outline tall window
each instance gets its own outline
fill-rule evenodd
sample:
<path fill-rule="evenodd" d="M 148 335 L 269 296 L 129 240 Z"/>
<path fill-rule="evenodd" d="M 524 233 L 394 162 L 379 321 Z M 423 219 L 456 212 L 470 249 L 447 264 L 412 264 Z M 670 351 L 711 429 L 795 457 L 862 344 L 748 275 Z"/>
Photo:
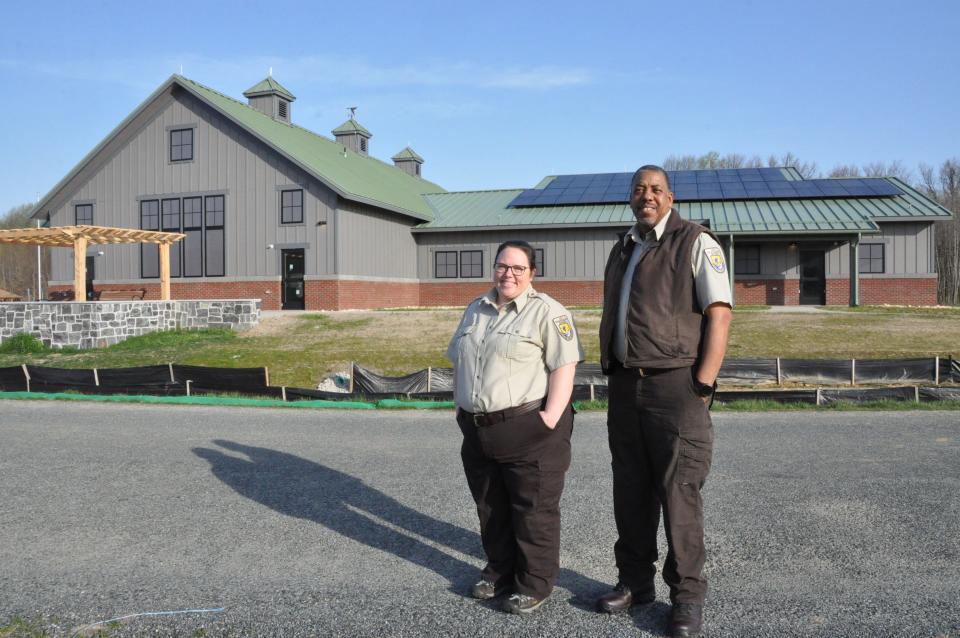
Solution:
<path fill-rule="evenodd" d="M 193 129 L 178 129 L 170 131 L 170 159 L 172 162 L 193 160 Z"/>
<path fill-rule="evenodd" d="M 206 212 L 204 241 L 205 269 L 206 277 L 225 276 L 225 247 L 224 243 L 225 237 L 224 233 L 225 221 L 225 200 L 224 195 L 206 196 Z"/>
<path fill-rule="evenodd" d="M 159 259 L 159 249 L 157 244 L 141 244 L 141 278 L 158 278 L 160 274 Z M 140 227 L 144 230 L 160 230 L 160 204 L 158 200 L 145 200 L 140 202 Z"/>
<path fill-rule="evenodd" d="M 303 190 L 285 190 L 281 192 L 281 223 L 285 224 L 298 223 L 303 223 Z"/>
<path fill-rule="evenodd" d="M 80 204 L 75 206 L 75 225 L 93 225 L 93 204 Z"/>
<path fill-rule="evenodd" d="M 165 232 L 181 232 L 180 205 L 180 199 L 165 199 L 161 201 L 161 218 L 162 230 Z M 170 261 L 170 277 L 180 277 L 182 272 L 181 267 L 181 242 L 176 242 L 170 245 L 169 253 Z"/>
<path fill-rule="evenodd" d="M 859 269 L 861 273 L 885 273 L 885 267 L 884 252 L 885 245 L 881 243 L 874 243 L 870 244 L 861 244 L 859 247 Z"/>
<path fill-rule="evenodd" d="M 203 222 L 202 197 L 189 197 L 183 199 L 183 231 L 186 236 L 182 241 L 177 243 L 182 244 L 183 262 L 183 276 L 188 277 L 198 277 L 203 276 L 203 263 L 202 244 Z"/>
<path fill-rule="evenodd" d="M 477 250 L 475 251 L 460 251 L 460 278 L 483 278 L 482 251 Z"/>
<path fill-rule="evenodd" d="M 534 252 L 536 267 L 538 276 L 542 276 L 546 274 L 544 259 L 544 249 L 540 248 L 535 248 Z"/>
<path fill-rule="evenodd" d="M 734 252 L 735 257 L 734 269 L 736 274 L 761 274 L 760 246 L 750 246 L 746 245 L 735 247 Z"/>
<path fill-rule="evenodd" d="M 437 251 L 435 254 L 435 278 L 457 278 L 457 251 Z"/>

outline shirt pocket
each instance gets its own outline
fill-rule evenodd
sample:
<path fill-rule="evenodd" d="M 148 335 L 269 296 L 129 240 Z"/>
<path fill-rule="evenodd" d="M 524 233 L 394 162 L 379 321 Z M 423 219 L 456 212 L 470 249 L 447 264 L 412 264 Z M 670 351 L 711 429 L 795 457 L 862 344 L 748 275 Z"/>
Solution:
<path fill-rule="evenodd" d="M 475 335 L 477 328 L 477 324 L 473 324 L 464 327 L 458 332 L 457 337 L 456 350 L 458 357 L 462 355 L 469 346 Z"/>
<path fill-rule="evenodd" d="M 497 355 L 507 359 L 525 362 L 541 359 L 543 350 L 539 335 L 532 332 L 528 329 L 510 327 L 499 330 L 497 334 Z"/>

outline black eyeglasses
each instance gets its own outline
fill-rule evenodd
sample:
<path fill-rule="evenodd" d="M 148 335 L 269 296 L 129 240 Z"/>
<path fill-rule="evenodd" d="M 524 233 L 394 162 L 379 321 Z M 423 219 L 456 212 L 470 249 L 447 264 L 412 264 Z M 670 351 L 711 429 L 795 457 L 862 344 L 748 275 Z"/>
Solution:
<path fill-rule="evenodd" d="M 509 265 L 501 263 L 494 263 L 494 270 L 496 274 L 501 275 L 505 273 L 509 269 L 516 277 L 520 277 L 528 270 L 528 266 L 516 265 Z"/>

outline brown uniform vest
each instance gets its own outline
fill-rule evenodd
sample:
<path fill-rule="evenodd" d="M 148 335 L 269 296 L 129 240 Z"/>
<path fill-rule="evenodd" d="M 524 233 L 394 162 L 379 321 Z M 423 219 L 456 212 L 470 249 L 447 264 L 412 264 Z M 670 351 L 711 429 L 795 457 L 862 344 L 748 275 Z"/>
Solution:
<path fill-rule="evenodd" d="M 705 324 L 703 310 L 698 303 L 691 266 L 692 246 L 703 231 L 717 238 L 701 225 L 685 220 L 674 210 L 669 217 L 659 243 L 642 256 L 634 272 L 626 318 L 626 366 L 634 368 L 674 368 L 692 366 L 698 358 Z M 607 262 L 604 279 L 604 304 L 600 327 L 600 352 L 603 371 L 608 375 L 615 361 L 612 353 L 613 335 L 620 298 L 622 280 L 633 250 L 640 249 L 633 241 L 625 245 L 621 239 L 612 249 Z"/>

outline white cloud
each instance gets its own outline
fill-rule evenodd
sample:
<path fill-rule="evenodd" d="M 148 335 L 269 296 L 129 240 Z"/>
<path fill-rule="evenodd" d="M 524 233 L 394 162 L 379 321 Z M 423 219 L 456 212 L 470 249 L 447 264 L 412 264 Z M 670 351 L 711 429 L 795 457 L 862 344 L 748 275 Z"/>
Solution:
<path fill-rule="evenodd" d="M 38 62 L 22 60 L 0 60 L 0 66 L 76 80 L 107 82 L 141 89 L 155 86 L 158 80 L 183 69 L 184 75 L 201 81 L 215 79 L 218 83 L 253 83 L 272 68 L 276 76 L 284 82 L 301 86 L 314 83 L 335 86 L 370 88 L 409 87 L 470 87 L 484 89 L 502 89 L 545 90 L 589 84 L 596 80 L 596 74 L 588 68 L 544 65 L 499 67 L 468 62 L 426 61 L 420 64 L 380 65 L 361 59 L 338 56 L 308 56 L 292 57 L 254 56 L 242 58 L 214 58 L 192 54 L 165 56 L 159 59 L 141 58 L 128 58 L 109 60 L 67 60 L 56 62 Z"/>

